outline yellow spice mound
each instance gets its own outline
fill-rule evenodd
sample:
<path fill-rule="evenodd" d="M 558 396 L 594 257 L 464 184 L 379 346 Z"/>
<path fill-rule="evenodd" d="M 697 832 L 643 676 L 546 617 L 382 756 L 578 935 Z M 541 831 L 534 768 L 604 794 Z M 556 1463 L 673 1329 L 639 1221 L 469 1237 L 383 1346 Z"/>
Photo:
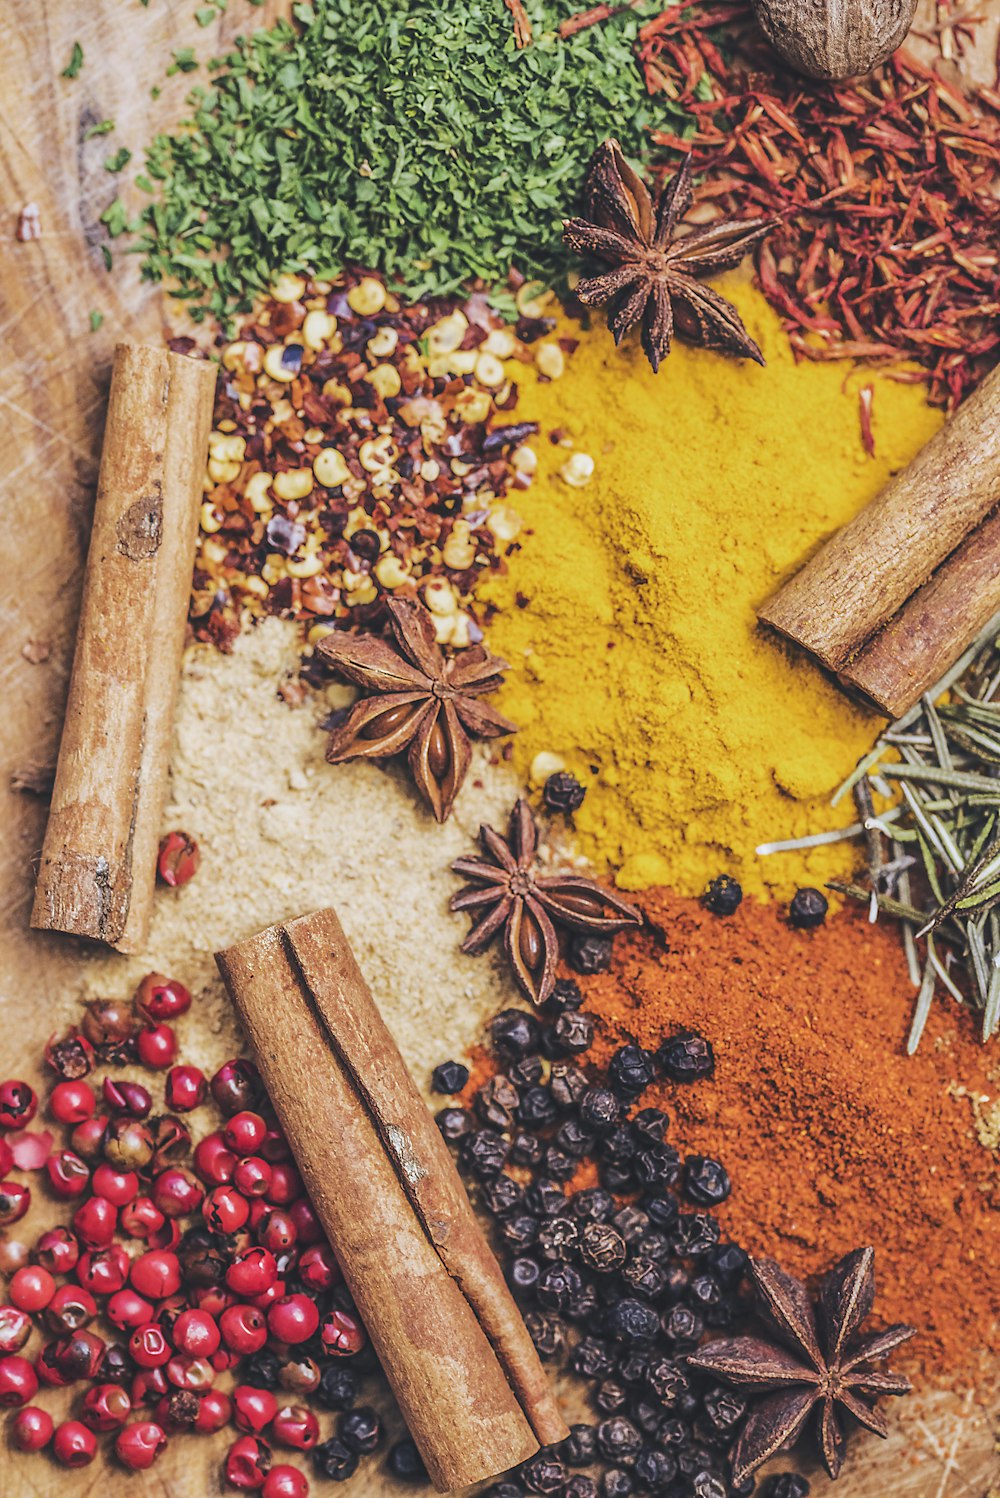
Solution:
<path fill-rule="evenodd" d="M 665 883 L 681 893 L 698 893 L 710 874 L 727 869 L 754 893 L 785 892 L 850 868 L 855 856 L 851 844 L 761 860 L 753 852 L 758 843 L 798 836 L 851 819 L 851 806 L 829 810 L 829 794 L 869 745 L 879 720 L 855 707 L 817 669 L 756 629 L 754 606 L 798 567 L 823 539 L 854 515 L 933 434 L 942 417 L 925 405 L 921 387 L 846 365 L 794 364 L 778 319 L 742 274 L 720 281 L 765 353 L 767 368 L 678 345 L 655 377 L 635 342 L 618 351 L 599 317 L 590 332 L 568 323 L 560 332 L 581 339 L 560 380 L 542 384 L 527 372 L 517 416 L 541 422 L 539 477 L 517 504 L 526 524 L 507 576 L 490 582 L 483 592 L 500 610 L 490 627 L 490 645 L 513 666 L 498 706 L 522 726 L 512 745 L 515 763 L 525 775 L 539 751 L 553 751 L 589 786 L 576 826 L 582 851 L 614 870 L 625 889 Z M 873 383 L 874 458 L 866 455 L 860 438 L 858 388 Z M 558 475 L 574 449 L 594 458 L 595 475 L 581 488 Z"/>

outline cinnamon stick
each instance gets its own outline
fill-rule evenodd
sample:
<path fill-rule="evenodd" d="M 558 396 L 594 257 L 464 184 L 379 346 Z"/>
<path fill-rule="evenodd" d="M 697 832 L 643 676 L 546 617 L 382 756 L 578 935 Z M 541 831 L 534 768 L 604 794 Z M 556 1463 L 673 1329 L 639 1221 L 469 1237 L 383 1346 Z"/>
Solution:
<path fill-rule="evenodd" d="M 986 520 L 868 644 L 851 661 L 841 673 L 841 680 L 885 711 L 893 719 L 900 717 L 939 680 L 966 646 L 1000 609 L 1000 510 Z"/>
<path fill-rule="evenodd" d="M 148 933 L 161 817 L 166 796 L 174 708 L 194 558 L 205 455 L 213 408 L 215 365 L 157 348 L 122 343 L 116 350 L 75 655 L 48 824 L 37 878 L 31 925 L 101 940 L 123 952 L 141 951 Z"/>
<path fill-rule="evenodd" d="M 334 911 L 325 909 L 269 929 L 215 956 L 305 1183 L 432 1480 L 441 1492 L 493 1477 L 567 1434 L 527 1331 L 468 1202 L 455 1167 L 365 984 Z"/>
<path fill-rule="evenodd" d="M 845 526 L 786 584 L 758 610 L 758 618 L 810 651 L 828 668 L 841 672 L 850 660 L 893 617 L 1000 503 L 1000 370 L 993 370 L 910 464 L 856 518 Z M 956 657 L 972 636 L 961 636 L 957 616 L 925 621 L 938 638 L 934 652 Z"/>

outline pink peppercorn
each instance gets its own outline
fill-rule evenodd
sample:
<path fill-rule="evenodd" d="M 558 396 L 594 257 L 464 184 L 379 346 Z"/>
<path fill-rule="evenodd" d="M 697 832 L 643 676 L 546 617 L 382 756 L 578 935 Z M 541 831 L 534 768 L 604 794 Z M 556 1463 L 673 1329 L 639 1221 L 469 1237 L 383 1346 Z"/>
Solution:
<path fill-rule="evenodd" d="M 144 1020 L 154 1024 L 175 1019 L 188 1011 L 191 1005 L 191 995 L 187 988 L 177 980 L 168 978 L 158 973 L 150 973 L 140 981 L 133 998 L 134 1007 Z"/>
<path fill-rule="evenodd" d="M 138 1056 L 143 1065 L 155 1070 L 170 1068 L 176 1060 L 177 1048 L 176 1036 L 169 1025 L 162 1023 L 152 1027 L 139 1030 L 136 1042 Z"/>
<path fill-rule="evenodd" d="M 228 1146 L 239 1156 L 250 1155 L 254 1153 L 267 1135 L 268 1127 L 264 1118 L 256 1112 L 243 1110 L 230 1117 L 224 1127 L 223 1136 Z"/>
<path fill-rule="evenodd" d="M 342 1310 L 335 1310 L 323 1318 L 320 1330 L 323 1348 L 331 1356 L 352 1356 L 361 1350 L 367 1340 L 365 1331 L 357 1316 Z"/>
<path fill-rule="evenodd" d="M 305 1247 L 325 1241 L 325 1234 L 312 1204 L 306 1196 L 302 1196 L 293 1202 L 289 1209 L 289 1214 L 296 1226 L 300 1246 Z"/>
<path fill-rule="evenodd" d="M 111 1201 L 118 1208 L 124 1207 L 134 1200 L 138 1193 L 139 1179 L 135 1172 L 118 1170 L 105 1162 L 96 1167 L 93 1176 L 93 1191 Z"/>
<path fill-rule="evenodd" d="M 151 1192 L 153 1202 L 167 1218 L 174 1219 L 190 1214 L 199 1208 L 204 1197 L 204 1189 L 190 1172 L 179 1166 L 169 1166 L 158 1174 L 153 1181 Z"/>
<path fill-rule="evenodd" d="M 114 1383 L 98 1383 L 89 1389 L 83 1399 L 81 1417 L 84 1423 L 92 1430 L 103 1433 L 121 1428 L 131 1412 L 132 1404 L 129 1395 L 121 1386 Z"/>
<path fill-rule="evenodd" d="M 80 1247 L 74 1235 L 65 1226 L 58 1226 L 44 1232 L 36 1241 L 33 1256 L 37 1262 L 54 1274 L 68 1274 L 75 1268 L 80 1258 Z"/>
<path fill-rule="evenodd" d="M 232 1487 L 242 1490 L 255 1490 L 262 1487 L 271 1465 L 271 1452 L 267 1443 L 258 1436 L 244 1435 L 237 1440 L 228 1452 L 225 1465 L 226 1480 Z"/>
<path fill-rule="evenodd" d="M 172 1339 L 176 1349 L 193 1357 L 208 1358 L 216 1351 L 220 1344 L 220 1330 L 214 1319 L 203 1310 L 191 1309 L 184 1311 L 179 1315 L 172 1328 Z"/>
<path fill-rule="evenodd" d="M 13 1180 L 0 1181 L 0 1227 L 10 1226 L 25 1216 L 30 1205 L 31 1195 L 30 1188 L 26 1185 Z"/>
<path fill-rule="evenodd" d="M 96 1109 L 96 1097 L 92 1087 L 84 1080 L 68 1080 L 59 1082 L 53 1089 L 48 1101 L 48 1112 L 55 1121 L 68 1125 L 77 1125 L 92 1117 Z"/>
<path fill-rule="evenodd" d="M 169 1382 L 177 1388 L 185 1391 L 200 1392 L 212 1386 L 216 1370 L 211 1359 L 183 1354 L 177 1354 L 170 1359 L 166 1366 L 166 1375 Z"/>
<path fill-rule="evenodd" d="M 190 1065 L 172 1066 L 168 1073 L 165 1086 L 165 1100 L 169 1109 L 178 1112 L 188 1112 L 203 1104 L 207 1095 L 207 1079 L 198 1067 Z"/>
<path fill-rule="evenodd" d="M 54 1367 L 65 1382 L 71 1383 L 81 1379 L 93 1379 L 101 1365 L 106 1349 L 105 1340 L 91 1331 L 80 1330 L 71 1333 L 58 1341 L 49 1353 L 49 1364 Z"/>
<path fill-rule="evenodd" d="M 25 1127 L 33 1118 L 37 1110 L 37 1096 L 27 1082 L 11 1079 L 0 1082 L 0 1127 L 10 1129 L 20 1129 Z"/>
<path fill-rule="evenodd" d="M 238 1158 L 228 1147 L 221 1132 L 214 1132 L 202 1139 L 195 1147 L 193 1158 L 194 1168 L 201 1179 L 208 1185 L 222 1185 L 230 1182 Z"/>
<path fill-rule="evenodd" d="M 11 1279 L 8 1292 L 12 1303 L 22 1311 L 37 1313 L 43 1310 L 50 1303 L 56 1288 L 54 1277 L 44 1268 L 37 1265 L 29 1265 L 18 1269 Z"/>
<path fill-rule="evenodd" d="M 14 1156 L 12 1148 L 5 1138 L 0 1137 L 0 1177 L 5 1176 L 14 1166 Z"/>
<path fill-rule="evenodd" d="M 271 1433 L 273 1440 L 280 1445 L 300 1450 L 310 1450 L 319 1440 L 319 1422 L 314 1412 L 305 1405 L 285 1405 L 278 1410 L 272 1422 Z"/>
<path fill-rule="evenodd" d="M 238 1385 L 233 1392 L 234 1421 L 239 1430 L 252 1434 L 259 1434 L 269 1425 L 276 1415 L 278 1407 L 274 1396 L 269 1390 L 248 1385 Z"/>
<path fill-rule="evenodd" d="M 71 1150 L 58 1150 L 50 1156 L 46 1162 L 46 1169 L 52 1189 L 60 1199 L 71 1199 L 80 1196 L 86 1191 L 90 1182 L 90 1169 L 84 1160 Z"/>
<path fill-rule="evenodd" d="M 341 1278 L 339 1267 L 332 1250 L 327 1243 L 311 1245 L 300 1256 L 298 1267 L 299 1278 L 306 1287 L 313 1290 L 324 1292 L 332 1288 Z"/>
<path fill-rule="evenodd" d="M 202 1215 L 207 1226 L 214 1232 L 232 1234 L 245 1225 L 250 1215 L 249 1203 L 234 1186 L 215 1187 L 206 1197 L 202 1204 Z"/>
<path fill-rule="evenodd" d="M 93 1294 L 104 1296 L 113 1294 L 124 1286 L 129 1272 L 129 1258 L 121 1244 L 113 1243 L 106 1249 L 87 1250 L 80 1258 L 76 1272 L 79 1283 Z"/>
<path fill-rule="evenodd" d="M 299 1469 L 287 1464 L 273 1466 L 265 1480 L 262 1491 L 263 1498 L 308 1498 L 309 1490 L 308 1480 Z"/>
<path fill-rule="evenodd" d="M 264 1310 L 248 1305 L 241 1304 L 226 1308 L 220 1319 L 221 1335 L 227 1347 L 241 1356 L 252 1354 L 264 1346 L 267 1340 L 267 1320 Z"/>
<path fill-rule="evenodd" d="M 137 1083 L 105 1076 L 102 1086 L 102 1096 L 106 1105 L 113 1114 L 138 1119 L 145 1119 L 151 1111 L 152 1103 L 152 1096 L 147 1088 Z"/>
<path fill-rule="evenodd" d="M 258 1247 L 249 1249 L 239 1254 L 226 1270 L 226 1285 L 238 1295 L 253 1296 L 265 1293 L 277 1280 L 277 1271 L 274 1257 L 266 1250 Z"/>
<path fill-rule="evenodd" d="M 0 1305 L 0 1355 L 18 1353 L 28 1340 L 32 1330 L 32 1323 L 27 1313 L 11 1305 Z"/>
<path fill-rule="evenodd" d="M 139 1421 L 121 1430 L 115 1441 L 115 1453 L 119 1460 L 131 1470 L 146 1470 L 152 1466 L 167 1444 L 167 1437 L 160 1426 L 150 1421 Z"/>
<path fill-rule="evenodd" d="M 171 1350 L 163 1331 L 159 1326 L 152 1323 L 136 1328 L 130 1337 L 128 1345 L 132 1358 L 139 1367 L 147 1369 L 158 1368 L 166 1364 L 171 1356 Z"/>
<path fill-rule="evenodd" d="M 83 1158 L 89 1161 L 102 1159 L 108 1120 L 105 1115 L 94 1115 L 86 1118 L 73 1128 L 70 1140 L 73 1149 Z"/>
<path fill-rule="evenodd" d="M 141 1368 L 133 1378 L 130 1389 L 133 1408 L 143 1404 L 154 1404 L 170 1390 L 163 1366 L 153 1368 Z"/>
<path fill-rule="evenodd" d="M 131 1329 L 147 1324 L 153 1319 L 154 1311 L 152 1304 L 130 1288 L 124 1288 L 113 1294 L 107 1302 L 105 1313 L 109 1320 L 120 1330 Z"/>
<path fill-rule="evenodd" d="M 272 1167 L 260 1157 L 249 1156 L 239 1160 L 234 1170 L 232 1185 L 244 1196 L 250 1198 L 270 1197 L 272 1181 Z M 279 1166 L 273 1169 L 283 1168 Z"/>
<path fill-rule="evenodd" d="M 290 1214 L 282 1210 L 266 1207 L 255 1226 L 258 1242 L 275 1255 L 286 1253 L 297 1244 L 297 1230 Z"/>
<path fill-rule="evenodd" d="M 53 1455 L 60 1464 L 69 1468 L 80 1468 L 88 1465 L 94 1458 L 97 1448 L 96 1436 L 80 1422 L 70 1420 L 62 1423 L 55 1429 L 52 1445 Z"/>
<path fill-rule="evenodd" d="M 196 1432 L 204 1434 L 212 1434 L 222 1429 L 230 1422 L 232 1410 L 231 1399 L 221 1390 L 210 1389 L 200 1396 L 198 1414 L 193 1426 Z"/>
<path fill-rule="evenodd" d="M 75 1212 L 73 1218 L 73 1229 L 83 1244 L 90 1248 L 108 1248 L 112 1242 L 117 1221 L 117 1209 L 111 1201 L 99 1196 L 91 1196 Z"/>
<path fill-rule="evenodd" d="M 160 841 L 157 859 L 157 873 L 161 882 L 169 887 L 180 887 L 187 883 L 196 873 L 200 860 L 200 854 L 197 842 L 184 831 L 176 830 L 165 835 Z"/>
<path fill-rule="evenodd" d="M 301 1294 L 291 1294 L 276 1302 L 268 1311 L 268 1327 L 271 1334 L 276 1340 L 291 1344 L 297 1344 L 306 1340 L 315 1333 L 319 1325 L 319 1313 L 315 1304 L 308 1296 Z"/>
<path fill-rule="evenodd" d="M 88 1288 L 78 1284 L 64 1284 L 54 1291 L 45 1311 L 45 1323 L 55 1334 L 64 1335 L 83 1329 L 92 1323 L 97 1314 L 97 1302 Z"/>
<path fill-rule="evenodd" d="M 149 1196 L 138 1196 L 120 1211 L 119 1228 L 130 1237 L 140 1240 L 145 1240 L 164 1226 L 165 1217 Z"/>
<path fill-rule="evenodd" d="M 267 1202 L 277 1206 L 288 1206 L 304 1195 L 304 1185 L 296 1167 L 291 1162 L 278 1162 L 271 1168 L 271 1179 L 267 1192 Z"/>
<path fill-rule="evenodd" d="M 32 1452 L 39 1451 L 47 1445 L 52 1436 L 54 1423 L 48 1412 L 37 1406 L 28 1405 L 17 1411 L 12 1417 L 9 1424 L 10 1440 L 15 1449 L 24 1452 Z"/>
<path fill-rule="evenodd" d="M 16 1355 L 7 1355 L 0 1359 L 0 1406 L 16 1407 L 28 1404 L 38 1391 L 38 1379 L 35 1369 L 27 1359 Z"/>

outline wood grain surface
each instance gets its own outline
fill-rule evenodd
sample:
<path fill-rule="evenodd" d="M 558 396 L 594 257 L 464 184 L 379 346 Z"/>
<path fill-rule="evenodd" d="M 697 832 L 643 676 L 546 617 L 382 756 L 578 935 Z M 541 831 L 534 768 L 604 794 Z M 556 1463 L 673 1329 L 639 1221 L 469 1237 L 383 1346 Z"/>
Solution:
<path fill-rule="evenodd" d="M 163 78 L 174 48 L 194 46 L 201 57 L 212 55 L 239 30 L 261 25 L 288 7 L 273 0 L 258 8 L 233 0 L 226 18 L 202 31 L 194 21 L 195 0 L 28 0 L 5 0 L 0 58 L 0 223 L 4 270 L 0 283 L 0 418 L 0 499 L 2 522 L 0 593 L 0 799 L 0 1074 L 37 1078 L 34 1059 L 45 1037 L 74 1012 L 86 950 L 71 940 L 28 930 L 33 874 L 44 826 L 45 800 L 13 789 L 10 782 L 54 765 L 73 640 L 113 345 L 118 339 L 156 340 L 176 312 L 156 288 L 141 285 L 134 265 L 118 250 L 111 275 L 102 264 L 100 214 L 117 193 L 117 179 L 105 172 L 104 160 L 124 144 L 138 160 L 152 131 L 176 118 L 192 78 Z M 836 1490 L 844 1498 L 983 1498 L 995 1476 L 995 1410 L 955 1395 L 904 1401 L 889 1442 L 865 1441 Z M 210 1498 L 220 1492 L 219 1463 L 228 1438 L 175 1441 L 154 1471 L 134 1479 L 99 1462 L 79 1473 L 65 1473 L 44 1459 L 20 1457 L 0 1448 L 0 1493 L 5 1498 L 111 1498 L 140 1490 L 146 1498 Z M 346 1495 L 403 1493 L 370 1461 L 344 1489 Z M 19 243 L 14 235 L 19 211 L 29 201 L 39 204 L 42 234 L 37 242 Z M 75 81 L 60 78 L 76 39 L 84 49 L 84 65 Z M 108 117 L 116 120 L 115 132 L 86 141 L 87 128 Z M 983 41 L 982 68 L 995 44 L 995 25 Z M 98 333 L 88 328 L 91 310 L 104 314 Z M 818 1477 L 813 1493 L 825 1492 L 826 1480 Z M 332 1484 L 314 1484 L 314 1491 L 333 1492 Z M 205 1038 L 212 1055 L 218 1038 Z"/>

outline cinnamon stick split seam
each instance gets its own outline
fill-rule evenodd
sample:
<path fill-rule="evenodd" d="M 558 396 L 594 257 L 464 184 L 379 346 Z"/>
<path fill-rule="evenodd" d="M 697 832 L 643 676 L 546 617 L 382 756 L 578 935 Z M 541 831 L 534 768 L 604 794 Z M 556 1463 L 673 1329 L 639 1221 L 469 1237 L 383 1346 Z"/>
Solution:
<path fill-rule="evenodd" d="M 327 910 L 273 927 L 217 956 L 218 964 L 311 1197 L 431 1478 L 442 1491 L 496 1476 L 567 1433 L 528 1333 L 466 1197 L 450 1155 L 367 989 L 335 914 Z"/>

